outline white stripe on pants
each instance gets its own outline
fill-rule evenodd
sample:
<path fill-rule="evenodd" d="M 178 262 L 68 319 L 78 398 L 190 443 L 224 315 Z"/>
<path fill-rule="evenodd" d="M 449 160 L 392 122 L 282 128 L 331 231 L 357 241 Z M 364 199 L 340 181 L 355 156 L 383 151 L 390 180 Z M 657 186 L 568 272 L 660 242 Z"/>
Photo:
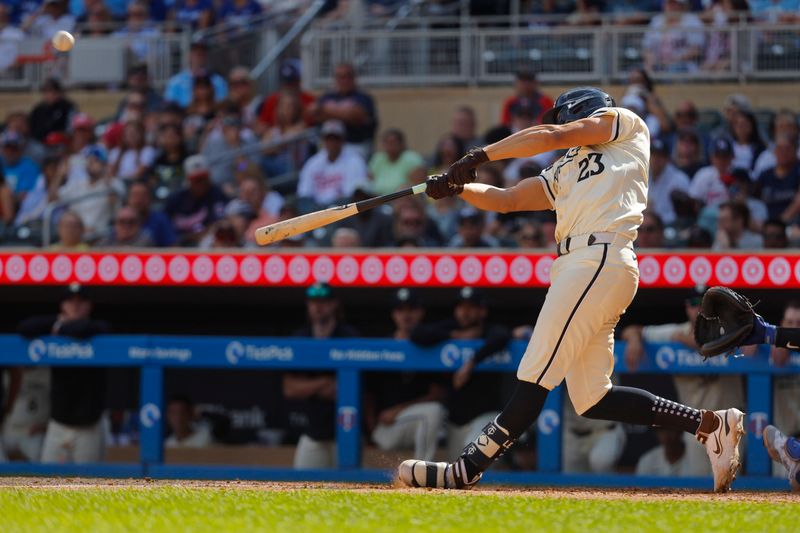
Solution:
<path fill-rule="evenodd" d="M 400 411 L 394 423 L 390 425 L 379 424 L 373 432 L 372 437 L 376 444 L 385 451 L 414 447 L 414 459 L 430 461 L 434 456 L 439 433 L 445 417 L 445 411 L 443 406 L 437 402 L 422 402 L 410 406 Z"/>

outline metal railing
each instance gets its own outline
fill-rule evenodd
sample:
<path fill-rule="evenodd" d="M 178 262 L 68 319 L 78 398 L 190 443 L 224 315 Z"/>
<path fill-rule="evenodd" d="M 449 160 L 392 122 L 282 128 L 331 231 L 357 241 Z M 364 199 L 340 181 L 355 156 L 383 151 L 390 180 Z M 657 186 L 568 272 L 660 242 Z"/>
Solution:
<path fill-rule="evenodd" d="M 481 85 L 508 83 L 516 71 L 523 68 L 537 72 L 544 82 L 599 82 L 624 81 L 631 68 L 646 67 L 656 79 L 663 81 L 690 81 L 788 79 L 800 79 L 800 25 L 777 25 L 755 24 L 744 20 L 723 26 L 708 25 L 698 28 L 665 30 L 643 26 L 617 26 L 605 19 L 598 26 L 559 26 L 537 19 L 523 18 L 516 22 L 511 19 L 494 17 L 489 19 L 414 18 L 374 20 L 352 25 L 342 21 L 316 23 L 303 37 L 303 57 L 307 84 L 318 89 L 331 87 L 333 67 L 341 61 L 353 62 L 359 70 L 360 81 L 364 86 Z M 386 24 L 390 24 L 397 29 L 387 31 Z"/>
<path fill-rule="evenodd" d="M 165 86 L 170 77 L 182 69 L 190 41 L 190 34 L 186 32 L 176 33 L 161 33 L 150 35 L 134 35 L 78 36 L 74 48 L 67 54 L 60 54 L 53 51 L 45 40 L 40 38 L 26 38 L 16 44 L 18 60 L 15 64 L 0 72 L 0 89 L 37 89 L 48 76 L 56 76 L 69 85 L 118 85 L 124 82 L 128 67 L 139 62 L 147 64 L 152 84 L 159 88 Z"/>

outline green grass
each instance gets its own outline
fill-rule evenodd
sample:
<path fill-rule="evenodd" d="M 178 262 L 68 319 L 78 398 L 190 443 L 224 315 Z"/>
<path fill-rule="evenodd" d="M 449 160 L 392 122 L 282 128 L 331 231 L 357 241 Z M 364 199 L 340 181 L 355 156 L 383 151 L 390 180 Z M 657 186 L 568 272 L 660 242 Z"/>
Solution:
<path fill-rule="evenodd" d="M 0 531 L 5 533 L 125 531 L 147 532 L 266 531 L 330 531 L 334 533 L 408 531 L 449 531 L 462 533 L 466 531 L 514 533 L 532 531 L 653 531 L 708 532 L 797 531 L 800 507 L 797 503 L 782 503 L 735 501 L 679 501 L 675 500 L 641 501 L 630 499 L 556 499 L 524 494 L 470 493 L 446 494 L 435 492 L 354 491 L 313 489 L 278 491 L 226 488 L 159 487 L 100 489 L 92 488 L 52 489 L 0 488 Z"/>

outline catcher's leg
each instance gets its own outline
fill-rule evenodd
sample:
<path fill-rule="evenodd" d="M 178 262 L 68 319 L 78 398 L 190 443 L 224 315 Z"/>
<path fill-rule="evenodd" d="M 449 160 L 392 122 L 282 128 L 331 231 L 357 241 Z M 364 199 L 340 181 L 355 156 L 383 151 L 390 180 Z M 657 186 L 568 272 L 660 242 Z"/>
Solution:
<path fill-rule="evenodd" d="M 789 482 L 793 491 L 800 491 L 800 440 L 792 437 L 788 437 L 774 426 L 768 425 L 763 432 L 763 441 L 770 457 L 775 461 L 783 465 L 787 470 Z"/>

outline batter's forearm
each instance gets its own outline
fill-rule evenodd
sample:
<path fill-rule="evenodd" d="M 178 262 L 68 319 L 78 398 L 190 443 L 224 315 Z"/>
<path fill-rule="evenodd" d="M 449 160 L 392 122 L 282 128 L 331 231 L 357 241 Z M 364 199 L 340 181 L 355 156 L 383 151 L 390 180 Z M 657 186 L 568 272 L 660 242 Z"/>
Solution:
<path fill-rule="evenodd" d="M 502 189 L 482 183 L 471 183 L 465 185 L 463 192 L 459 196 L 474 207 L 484 210 L 506 213 L 512 210 L 513 204 L 513 195 L 506 189 Z"/>

